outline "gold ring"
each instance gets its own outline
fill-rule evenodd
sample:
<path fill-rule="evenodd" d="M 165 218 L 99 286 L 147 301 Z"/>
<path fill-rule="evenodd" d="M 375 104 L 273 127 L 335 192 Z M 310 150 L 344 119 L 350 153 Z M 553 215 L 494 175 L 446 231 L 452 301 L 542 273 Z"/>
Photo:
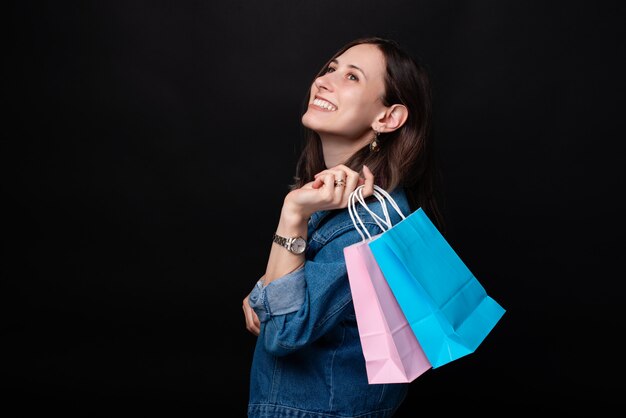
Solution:
<path fill-rule="evenodd" d="M 335 180 L 334 185 L 337 186 L 344 186 L 346 185 L 345 180 L 341 179 L 337 180 Z"/>

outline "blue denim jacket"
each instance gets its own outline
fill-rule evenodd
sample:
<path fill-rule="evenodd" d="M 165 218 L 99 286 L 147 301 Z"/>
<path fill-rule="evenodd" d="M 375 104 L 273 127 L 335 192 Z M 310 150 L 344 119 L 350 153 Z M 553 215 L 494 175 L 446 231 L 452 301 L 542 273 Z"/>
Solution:
<path fill-rule="evenodd" d="M 259 281 L 250 293 L 249 302 L 261 321 L 260 333 L 256 345 L 251 368 L 248 417 L 287 418 L 316 417 L 347 417 L 374 418 L 391 417 L 407 394 L 408 384 L 368 384 L 364 358 L 362 352 L 343 253 L 344 247 L 363 240 L 353 225 L 348 209 L 332 210 L 313 213 L 308 225 L 308 247 L 304 266 L 264 286 Z M 397 188 L 391 195 L 405 216 L 411 214 L 403 188 Z M 360 204 L 358 210 L 370 233 L 374 235 L 383 232 Z M 382 216 L 381 204 L 375 199 L 367 206 Z M 391 206 L 387 205 L 394 225 L 401 219 Z"/>

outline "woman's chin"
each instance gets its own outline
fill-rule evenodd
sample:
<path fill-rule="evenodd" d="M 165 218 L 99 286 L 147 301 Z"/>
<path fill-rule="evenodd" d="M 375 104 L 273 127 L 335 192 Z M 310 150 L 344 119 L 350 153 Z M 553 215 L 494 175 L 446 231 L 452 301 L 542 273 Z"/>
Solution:
<path fill-rule="evenodd" d="M 319 133 L 320 129 L 323 129 L 323 124 L 314 117 L 314 115 L 311 115 L 309 111 L 302 116 L 302 117 L 301 121 L 303 126 L 304 126 Z"/>

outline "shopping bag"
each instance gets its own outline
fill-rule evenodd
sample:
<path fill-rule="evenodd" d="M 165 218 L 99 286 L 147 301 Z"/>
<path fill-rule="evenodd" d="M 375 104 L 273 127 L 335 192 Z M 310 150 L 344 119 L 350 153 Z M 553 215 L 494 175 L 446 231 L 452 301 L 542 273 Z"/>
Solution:
<path fill-rule="evenodd" d="M 411 382 L 432 367 L 419 344 L 408 322 L 373 257 L 368 244 L 378 236 L 372 236 L 363 223 L 356 209 L 357 200 L 363 200 L 362 189 L 358 189 L 361 196 L 351 195 L 349 209 L 354 225 L 361 235 L 362 241 L 344 248 L 344 254 L 357 322 L 365 363 L 368 380 L 370 384 Z M 385 230 L 391 223 L 388 215 L 386 219 L 380 218 L 374 220 Z"/>
<path fill-rule="evenodd" d="M 433 368 L 441 366 L 475 351 L 505 313 L 505 309 L 486 293 L 484 288 L 430 220 L 421 207 L 406 217 L 400 212 L 402 220 L 383 232 L 378 238 L 367 243 L 373 255 L 396 299 Z M 388 200 L 393 201 L 392 197 L 380 187 L 375 186 L 376 190 Z M 397 205 L 392 205 L 397 211 Z"/>

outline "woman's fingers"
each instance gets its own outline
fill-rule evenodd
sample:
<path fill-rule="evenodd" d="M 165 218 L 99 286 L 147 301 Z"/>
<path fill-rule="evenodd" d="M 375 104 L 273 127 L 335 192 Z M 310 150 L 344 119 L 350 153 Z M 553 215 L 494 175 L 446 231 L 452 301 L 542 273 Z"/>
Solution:
<path fill-rule="evenodd" d="M 314 179 L 311 183 L 312 189 L 324 190 L 323 200 L 328 202 L 331 208 L 342 208 L 347 206 L 350 193 L 356 189 L 359 185 L 364 185 L 364 196 L 372 195 L 374 191 L 374 174 L 365 166 L 363 166 L 363 177 L 357 172 L 342 164 L 333 167 L 315 174 Z"/>
<path fill-rule="evenodd" d="M 341 165 L 322 171 L 317 178 L 317 180 L 321 178 L 328 189 L 328 194 L 325 196 L 332 208 L 339 208 L 347 206 L 347 197 L 354 187 L 354 175 L 358 178 L 358 174 L 345 166 Z"/>
<path fill-rule="evenodd" d="M 253 334 L 257 336 L 260 334 L 260 322 L 256 313 L 250 306 L 248 302 L 249 294 L 243 301 L 242 308 L 243 308 L 246 325 L 247 330 Z"/>
<path fill-rule="evenodd" d="M 311 183 L 311 187 L 315 189 L 318 189 L 324 185 L 322 177 L 318 176 L 319 177 L 315 177 L 314 181 Z"/>
<path fill-rule="evenodd" d="M 329 173 L 332 173 L 334 176 L 333 186 L 349 186 L 345 188 L 350 190 L 350 185 L 354 185 L 358 182 L 359 174 L 355 171 L 342 164 L 340 164 L 332 168 L 324 170 L 322 172 L 315 174 L 315 182 L 318 186 L 321 179 Z"/>
<path fill-rule="evenodd" d="M 366 197 L 374 194 L 374 175 L 366 165 L 363 165 L 363 170 L 364 178 L 363 185 L 364 183 L 363 194 Z"/>
<path fill-rule="evenodd" d="M 321 181 L 321 186 L 320 188 L 325 191 L 330 196 L 333 192 L 335 187 L 334 185 L 335 177 L 333 173 L 331 172 L 326 172 L 326 173 L 317 178 Z"/>
<path fill-rule="evenodd" d="M 346 184 L 346 191 L 350 192 L 351 193 L 357 186 L 358 188 L 360 176 L 358 172 L 350 170 L 350 171 L 351 172 L 347 173 Z M 346 198 L 348 197 L 347 195 Z"/>
<path fill-rule="evenodd" d="M 335 169 L 327 169 L 314 175 L 313 188 L 317 189 L 321 187 L 326 184 L 329 184 L 334 187 L 339 179 L 344 179 L 344 182 L 346 176 L 343 170 Z M 328 177 L 329 174 L 335 177 Z"/>
<path fill-rule="evenodd" d="M 347 180 L 349 175 L 346 171 L 339 169 L 335 169 L 337 170 L 333 170 L 334 176 L 333 186 L 334 186 L 333 190 L 334 194 L 334 201 L 339 204 L 342 202 L 344 194 L 347 189 Z"/>

